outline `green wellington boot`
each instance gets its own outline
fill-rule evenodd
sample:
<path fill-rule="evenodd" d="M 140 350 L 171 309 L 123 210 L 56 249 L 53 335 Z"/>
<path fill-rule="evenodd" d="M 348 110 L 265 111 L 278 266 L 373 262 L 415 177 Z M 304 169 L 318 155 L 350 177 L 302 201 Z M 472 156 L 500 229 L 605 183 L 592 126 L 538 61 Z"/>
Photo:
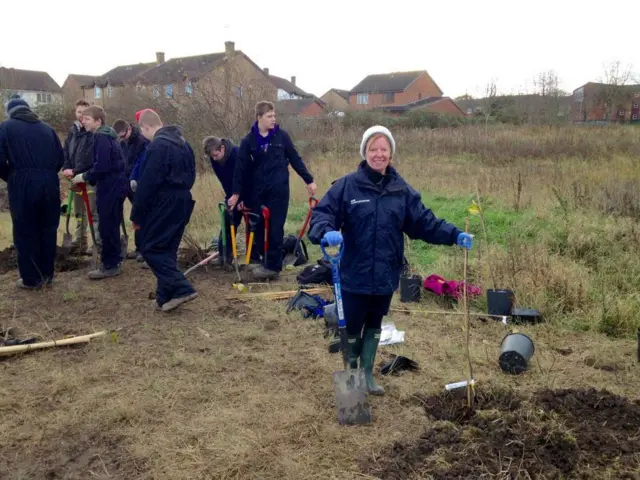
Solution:
<path fill-rule="evenodd" d="M 351 369 L 358 369 L 358 359 L 361 353 L 362 345 L 362 339 L 360 335 L 356 336 L 349 335 L 347 338 L 348 346 L 348 356 L 349 364 Z"/>
<path fill-rule="evenodd" d="M 373 375 L 373 370 L 377 349 L 380 341 L 381 329 L 364 329 L 361 357 L 361 368 L 364 370 L 368 392 L 373 395 L 383 396 L 385 392 L 382 387 L 376 384 Z"/>

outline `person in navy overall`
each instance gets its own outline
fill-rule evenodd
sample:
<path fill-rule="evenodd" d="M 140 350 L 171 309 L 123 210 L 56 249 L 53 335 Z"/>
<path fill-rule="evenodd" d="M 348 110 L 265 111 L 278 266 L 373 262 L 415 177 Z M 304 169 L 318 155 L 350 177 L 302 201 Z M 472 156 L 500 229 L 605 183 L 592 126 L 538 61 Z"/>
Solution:
<path fill-rule="evenodd" d="M 420 239 L 431 244 L 458 245 L 471 249 L 473 237 L 441 219 L 436 218 L 432 211 L 423 205 L 420 194 L 405 181 L 390 163 L 397 147 L 390 131 L 382 126 L 373 126 L 364 133 L 360 148 L 362 159 L 357 170 L 336 181 L 313 210 L 308 237 L 312 244 L 319 244 L 324 240 L 329 247 L 345 244 L 340 269 L 344 313 L 347 326 L 350 368 L 358 368 L 358 358 L 364 371 L 369 393 L 382 396 L 385 390 L 374 382 L 373 371 L 376 353 L 380 339 L 382 318 L 388 313 L 393 293 L 398 288 L 400 275 L 404 267 L 404 234 L 413 239 Z"/>
<path fill-rule="evenodd" d="M 60 218 L 60 186 L 58 174 L 64 164 L 64 152 L 60 141 L 54 130 L 47 124 L 41 121 L 24 100 L 15 94 L 7 104 L 8 119 L 0 124 L 0 177 L 7 183 L 8 197 L 13 229 L 13 240 L 17 253 L 20 277 L 16 283 L 17 288 L 36 289 L 53 281 L 57 234 Z"/>
<path fill-rule="evenodd" d="M 256 120 L 250 131 L 241 142 L 233 180 L 233 193 L 227 204 L 234 210 L 241 195 L 244 195 L 245 180 L 247 176 L 252 176 L 255 202 L 251 207 L 254 212 L 260 212 L 261 206 L 266 206 L 270 212 L 270 227 L 267 252 L 262 252 L 264 243 L 264 228 L 262 224 L 258 226 L 255 237 L 256 247 L 266 258 L 266 263 L 252 270 L 253 276 L 257 279 L 274 279 L 278 277 L 283 265 L 283 249 L 284 227 L 288 211 L 290 191 L 289 182 L 289 164 L 305 183 L 309 196 L 314 196 L 317 188 L 314 180 L 297 151 L 288 133 L 276 124 L 275 109 L 272 102 L 262 101 L 256 104 Z"/>
<path fill-rule="evenodd" d="M 123 206 L 128 190 L 128 185 L 125 173 L 125 158 L 119 143 L 117 133 L 110 127 L 105 124 L 106 117 L 105 112 L 101 107 L 94 105 L 83 110 L 83 118 L 82 122 L 86 129 L 93 132 L 93 164 L 90 170 L 74 176 L 72 182 L 76 187 L 83 182 L 96 186 L 96 204 L 100 220 L 98 229 L 101 242 L 101 264 L 97 270 L 89 272 L 89 278 L 97 280 L 120 275 L 122 258 L 121 253 L 120 230 L 123 219 Z"/>
<path fill-rule="evenodd" d="M 140 115 L 139 124 L 141 132 L 150 142 L 146 149 L 146 160 L 141 166 L 130 218 L 139 234 L 140 252 L 157 280 L 155 307 L 165 312 L 171 311 L 185 303 L 197 298 L 198 294 L 182 272 L 178 269 L 177 260 L 178 249 L 185 229 L 190 220 L 195 204 L 191 193 L 196 177 L 195 155 L 192 149 L 177 126 L 164 126 L 158 114 L 151 110 L 146 110 Z"/>

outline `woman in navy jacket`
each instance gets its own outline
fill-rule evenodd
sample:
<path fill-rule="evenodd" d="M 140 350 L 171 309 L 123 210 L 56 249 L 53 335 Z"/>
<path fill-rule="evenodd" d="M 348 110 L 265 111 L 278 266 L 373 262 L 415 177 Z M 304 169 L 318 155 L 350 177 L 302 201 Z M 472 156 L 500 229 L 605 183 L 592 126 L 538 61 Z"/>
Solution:
<path fill-rule="evenodd" d="M 358 368 L 358 357 L 365 374 L 369 394 L 384 395 L 384 389 L 376 384 L 373 377 L 373 367 L 380 338 L 382 318 L 388 313 L 393 293 L 398 287 L 404 256 L 404 234 L 432 244 L 451 245 L 457 244 L 471 249 L 472 237 L 436 216 L 422 204 L 420 194 L 408 184 L 390 164 L 395 151 L 395 141 L 390 131 L 383 126 L 373 126 L 364 133 L 360 148 L 362 160 L 356 171 L 337 180 L 313 210 L 308 237 L 312 243 L 318 244 L 324 239 L 329 246 L 337 246 L 344 242 L 344 250 L 340 265 L 343 304 L 349 342 L 349 357 L 351 368 Z"/>

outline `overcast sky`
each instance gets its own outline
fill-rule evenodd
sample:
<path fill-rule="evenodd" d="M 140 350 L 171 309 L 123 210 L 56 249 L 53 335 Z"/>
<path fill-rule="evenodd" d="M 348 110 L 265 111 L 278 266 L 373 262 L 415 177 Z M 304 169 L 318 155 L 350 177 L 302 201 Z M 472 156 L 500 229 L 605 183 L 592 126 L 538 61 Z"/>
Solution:
<path fill-rule="evenodd" d="M 356 0 L 306 2 L 302 0 L 214 2 L 171 2 L 165 7 L 161 1 L 140 0 L 100 2 L 82 2 L 67 0 L 29 0 L 18 3 L 19 9 L 5 9 L 0 30 L 0 66 L 48 71 L 61 86 L 68 73 L 99 75 L 118 65 L 154 61 L 156 51 L 165 51 L 166 58 L 224 51 L 224 41 L 230 40 L 261 67 L 269 67 L 272 74 L 287 78 L 295 74 L 298 86 L 319 96 L 331 87 L 350 89 L 368 74 L 412 70 L 427 70 L 447 95 L 454 97 L 462 94 L 481 95 L 487 83 L 494 78 L 501 92 L 521 93 L 534 91 L 533 78 L 540 71 L 555 69 L 560 77 L 562 88 L 568 91 L 603 76 L 603 65 L 615 61 L 640 70 L 640 0 L 611 0 L 589 4 L 589 0 L 485 0 L 465 1 L 398 0 L 383 2 Z"/>

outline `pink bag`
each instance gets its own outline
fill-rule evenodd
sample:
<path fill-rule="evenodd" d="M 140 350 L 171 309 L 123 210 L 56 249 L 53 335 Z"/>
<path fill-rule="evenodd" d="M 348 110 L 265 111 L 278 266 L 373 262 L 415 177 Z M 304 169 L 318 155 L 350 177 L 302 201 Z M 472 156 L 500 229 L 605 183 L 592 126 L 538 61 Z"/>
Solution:
<path fill-rule="evenodd" d="M 464 282 L 460 282 L 452 280 L 447 280 L 435 274 L 426 277 L 424 281 L 424 288 L 440 296 L 449 296 L 454 298 L 457 300 L 461 299 L 463 295 Z M 468 299 L 482 295 L 482 291 L 480 287 L 475 285 L 469 285 L 467 288 L 467 293 Z"/>

